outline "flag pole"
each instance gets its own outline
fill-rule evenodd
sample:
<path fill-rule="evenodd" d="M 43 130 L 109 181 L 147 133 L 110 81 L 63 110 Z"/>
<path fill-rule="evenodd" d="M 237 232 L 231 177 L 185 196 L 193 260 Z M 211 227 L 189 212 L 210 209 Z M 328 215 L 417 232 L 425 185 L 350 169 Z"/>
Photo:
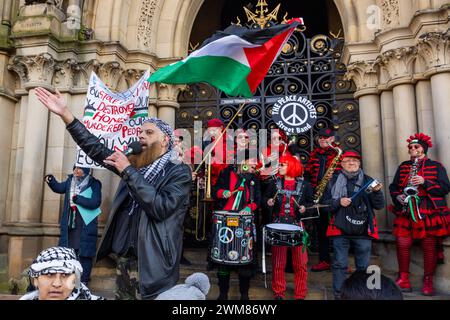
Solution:
<path fill-rule="evenodd" d="M 213 145 L 206 155 L 204 155 L 203 159 L 196 169 L 195 169 L 194 173 L 198 173 L 198 172 L 205 161 L 206 159 L 214 149 L 223 136 L 227 131 L 235 119 L 243 109 L 244 108 L 246 103 L 245 102 L 241 104 L 238 110 L 226 127 L 222 132 L 220 136 L 214 141 Z"/>

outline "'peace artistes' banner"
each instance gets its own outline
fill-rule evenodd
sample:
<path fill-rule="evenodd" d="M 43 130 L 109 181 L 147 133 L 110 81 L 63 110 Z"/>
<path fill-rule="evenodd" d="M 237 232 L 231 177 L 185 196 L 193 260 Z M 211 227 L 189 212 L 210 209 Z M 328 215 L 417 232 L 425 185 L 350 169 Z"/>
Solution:
<path fill-rule="evenodd" d="M 147 81 L 149 74 L 148 70 L 139 81 L 129 89 L 121 93 L 112 93 L 93 71 L 91 75 L 86 99 L 83 123 L 90 132 L 97 136 L 104 145 L 108 148 L 115 151 L 124 151 L 131 142 L 138 140 L 141 129 L 143 118 L 148 116 L 149 83 Z M 81 167 L 102 168 L 85 154 L 80 148 L 77 148 L 76 165 Z"/>

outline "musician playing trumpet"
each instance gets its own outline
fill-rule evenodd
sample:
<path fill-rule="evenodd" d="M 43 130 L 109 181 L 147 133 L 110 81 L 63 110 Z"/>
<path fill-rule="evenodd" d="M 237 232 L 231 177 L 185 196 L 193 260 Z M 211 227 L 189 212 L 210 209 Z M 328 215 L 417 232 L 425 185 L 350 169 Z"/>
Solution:
<path fill-rule="evenodd" d="M 331 217 L 326 235 L 332 239 L 334 253 L 332 266 L 333 280 L 333 290 L 335 299 L 340 299 L 342 285 L 346 279 L 346 273 L 348 269 L 348 258 L 350 245 L 354 245 L 354 257 L 357 270 L 365 272 L 369 264 L 373 239 L 378 239 L 378 229 L 374 210 L 381 210 L 385 206 L 384 196 L 382 190 L 383 186 L 380 182 L 373 185 L 374 179 L 364 174 L 361 168 L 361 157 L 357 152 L 347 151 L 342 156 L 342 169 L 339 173 L 334 175 L 327 187 L 322 203 L 331 205 Z"/>
<path fill-rule="evenodd" d="M 276 223 L 295 224 L 304 227 L 301 221 L 301 217 L 306 211 L 306 207 L 313 205 L 313 191 L 309 183 L 303 179 L 304 168 L 300 161 L 292 155 L 288 154 L 280 158 L 279 163 L 279 177 L 271 183 L 266 192 L 264 198 L 268 206 L 273 208 L 272 221 Z M 292 261 L 294 272 L 294 298 L 298 300 L 304 300 L 307 294 L 307 265 L 308 257 L 306 247 L 308 243 L 303 243 L 303 246 L 291 247 L 292 253 Z M 285 270 L 287 258 L 287 253 L 288 247 L 274 245 L 272 248 L 272 266 L 273 270 L 272 289 L 275 299 L 278 300 L 284 299 L 286 288 Z"/>
<path fill-rule="evenodd" d="M 414 239 L 422 240 L 424 267 L 424 272 L 422 294 L 427 295 L 434 295 L 433 278 L 435 272 L 437 259 L 436 244 L 439 239 L 450 234 L 450 213 L 446 203 L 445 196 L 450 192 L 450 184 L 446 170 L 440 163 L 432 160 L 427 157 L 428 148 L 432 146 L 431 138 L 423 133 L 417 133 L 407 140 L 410 160 L 401 163 L 389 188 L 394 206 L 391 211 L 396 214 L 393 233 L 396 237 L 397 253 L 399 272 L 397 283 L 403 291 L 411 291 L 411 284 L 409 278 L 410 252 Z"/>

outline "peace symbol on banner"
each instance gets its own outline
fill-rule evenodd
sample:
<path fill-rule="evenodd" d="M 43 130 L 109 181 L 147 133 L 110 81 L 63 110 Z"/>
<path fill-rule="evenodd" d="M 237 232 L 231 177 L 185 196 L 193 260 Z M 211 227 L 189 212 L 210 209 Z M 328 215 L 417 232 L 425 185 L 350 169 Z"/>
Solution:
<path fill-rule="evenodd" d="M 312 102 L 307 99 L 307 98 L 295 95 L 283 97 L 277 100 L 272 109 L 272 118 L 276 125 L 287 134 L 290 135 L 302 134 L 312 129 L 317 120 L 317 112 Z"/>

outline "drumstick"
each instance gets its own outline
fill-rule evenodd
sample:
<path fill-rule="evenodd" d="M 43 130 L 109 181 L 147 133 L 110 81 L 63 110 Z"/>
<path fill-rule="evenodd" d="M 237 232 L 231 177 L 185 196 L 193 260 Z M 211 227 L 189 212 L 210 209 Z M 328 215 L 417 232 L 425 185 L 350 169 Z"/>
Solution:
<path fill-rule="evenodd" d="M 271 198 L 275 201 L 276 198 L 279 193 L 280 190 L 277 190 L 277 191 L 273 198 Z"/>

